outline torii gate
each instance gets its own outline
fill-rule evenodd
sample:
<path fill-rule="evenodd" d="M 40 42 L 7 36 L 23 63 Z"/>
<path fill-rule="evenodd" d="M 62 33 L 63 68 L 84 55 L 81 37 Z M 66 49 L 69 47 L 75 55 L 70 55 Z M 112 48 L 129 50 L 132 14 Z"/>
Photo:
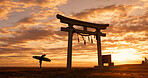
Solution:
<path fill-rule="evenodd" d="M 103 66 L 102 61 L 101 45 L 101 40 L 100 36 L 105 36 L 107 35 L 99 31 L 102 29 L 102 30 L 107 29 L 105 28 L 109 26 L 109 24 L 99 24 L 86 22 L 78 20 L 65 17 L 61 15 L 57 14 L 56 16 L 58 20 L 59 18 L 61 23 L 65 23 L 68 24 L 68 27 L 64 28 L 66 27 L 61 27 L 61 31 L 65 31 L 68 32 L 68 45 L 67 60 L 67 68 L 69 69 L 71 68 L 72 60 L 72 41 L 73 33 L 79 32 L 80 33 L 92 35 L 95 35 L 97 40 L 97 45 L 98 59 L 98 66 L 101 67 Z M 76 25 L 81 26 L 85 29 L 83 30 L 79 30 L 74 28 L 73 25 Z M 87 31 L 87 28 L 93 28 L 97 30 L 95 32 L 89 31 Z"/>

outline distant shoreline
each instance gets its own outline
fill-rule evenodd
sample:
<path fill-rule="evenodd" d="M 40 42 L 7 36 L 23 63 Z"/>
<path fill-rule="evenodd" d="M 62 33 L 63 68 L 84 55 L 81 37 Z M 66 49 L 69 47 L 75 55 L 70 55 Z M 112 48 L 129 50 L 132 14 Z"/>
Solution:
<path fill-rule="evenodd" d="M 148 64 L 124 64 L 120 65 L 116 65 L 113 67 L 124 66 L 148 66 Z M 20 68 L 24 68 L 21 66 L 6 66 L 7 69 L 7 67 L 10 68 L 17 67 Z M 67 68 L 65 67 L 42 67 L 45 68 Z M 31 67 L 27 66 L 29 67 L 25 66 L 27 67 L 23 66 L 26 68 L 38 68 L 40 67 L 29 66 Z M 71 67 L 74 68 L 95 68 L 93 67 Z M 0 67 L 1 68 L 5 68 L 5 66 L 1 66 L 3 67 Z M 105 66 L 103 67 L 107 67 L 109 66 Z"/>

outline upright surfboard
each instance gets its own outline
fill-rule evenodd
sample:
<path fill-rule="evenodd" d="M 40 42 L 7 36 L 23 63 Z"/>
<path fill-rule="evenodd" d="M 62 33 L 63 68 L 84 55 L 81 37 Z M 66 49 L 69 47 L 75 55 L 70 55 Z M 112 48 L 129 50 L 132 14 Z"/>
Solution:
<path fill-rule="evenodd" d="M 51 62 L 51 60 L 47 58 L 46 59 L 44 56 L 43 61 Z M 39 60 L 41 57 L 42 56 L 34 56 L 32 57 Z"/>

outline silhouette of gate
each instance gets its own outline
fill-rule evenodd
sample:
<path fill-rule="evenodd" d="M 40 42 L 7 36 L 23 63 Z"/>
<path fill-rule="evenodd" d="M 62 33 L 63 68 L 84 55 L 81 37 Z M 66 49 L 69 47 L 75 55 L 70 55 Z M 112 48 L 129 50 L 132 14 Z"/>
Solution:
<path fill-rule="evenodd" d="M 67 68 L 71 68 L 72 56 L 72 41 L 73 33 L 78 33 L 78 34 L 82 33 L 83 34 L 87 34 L 96 36 L 97 44 L 98 59 L 98 66 L 101 67 L 103 66 L 102 61 L 101 45 L 101 40 L 100 36 L 106 36 L 106 34 L 99 31 L 102 30 L 100 29 L 104 30 L 110 25 L 108 24 L 99 24 L 87 22 L 82 21 L 78 20 L 65 17 L 61 15 L 57 14 L 56 18 L 61 20 L 60 21 L 61 23 L 65 23 L 68 24 L 68 27 L 64 28 L 66 27 L 61 27 L 61 31 L 65 31 L 68 32 L 68 45 L 67 60 Z M 83 30 L 76 29 L 72 26 L 75 25 L 82 26 L 83 28 Z M 88 32 L 87 28 L 93 28 L 97 30 L 95 32 L 89 31 Z"/>

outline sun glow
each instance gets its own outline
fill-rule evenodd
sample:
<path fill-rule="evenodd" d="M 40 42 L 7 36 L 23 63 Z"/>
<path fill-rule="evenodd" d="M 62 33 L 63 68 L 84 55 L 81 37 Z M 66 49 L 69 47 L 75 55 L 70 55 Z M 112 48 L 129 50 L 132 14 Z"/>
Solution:
<path fill-rule="evenodd" d="M 140 58 L 137 54 L 136 56 L 137 51 L 134 49 L 130 48 L 128 49 L 123 49 L 115 50 L 115 54 L 112 54 L 112 57 L 113 61 L 118 62 L 126 62 L 131 60 L 132 61 L 136 60 Z"/>

